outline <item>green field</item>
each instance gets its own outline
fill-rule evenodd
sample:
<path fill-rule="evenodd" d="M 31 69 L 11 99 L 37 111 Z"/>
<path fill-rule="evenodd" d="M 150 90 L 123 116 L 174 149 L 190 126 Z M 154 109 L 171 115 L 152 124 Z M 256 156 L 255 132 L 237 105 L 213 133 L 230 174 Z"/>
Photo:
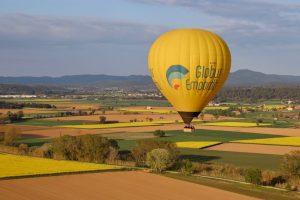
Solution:
<path fill-rule="evenodd" d="M 41 146 L 45 143 L 48 143 L 52 141 L 52 139 L 48 138 L 21 138 L 17 140 L 17 144 L 27 144 L 29 146 Z"/>
<path fill-rule="evenodd" d="M 263 134 L 251 133 L 239 132 L 227 131 L 207 130 L 199 129 L 192 133 L 184 133 L 180 130 L 170 131 L 166 131 L 166 137 L 158 138 L 156 139 L 161 140 L 170 141 L 174 142 L 187 141 L 212 141 L 227 142 L 235 140 L 239 140 L 269 138 L 278 137 L 278 135 Z"/>
<path fill-rule="evenodd" d="M 274 170 L 278 171 L 280 167 L 280 161 L 283 157 L 279 155 L 264 154 L 248 153 L 235 152 L 217 151 L 210 150 L 192 149 L 180 149 L 180 152 L 182 156 L 182 158 L 190 159 L 190 160 L 195 162 L 218 163 L 223 163 L 223 164 L 227 163 L 242 167 L 249 168 L 255 168 Z"/>

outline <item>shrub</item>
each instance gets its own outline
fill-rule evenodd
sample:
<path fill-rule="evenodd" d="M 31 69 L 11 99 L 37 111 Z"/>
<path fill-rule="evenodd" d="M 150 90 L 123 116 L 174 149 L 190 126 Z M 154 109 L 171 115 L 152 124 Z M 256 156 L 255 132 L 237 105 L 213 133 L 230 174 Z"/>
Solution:
<path fill-rule="evenodd" d="M 33 146 L 29 148 L 29 150 L 28 155 L 36 157 L 49 158 L 53 158 L 53 153 L 52 144 L 50 143 L 47 143 L 43 144 L 43 145 L 39 147 L 37 146 Z M 63 159 L 61 156 L 60 159 Z"/>
<path fill-rule="evenodd" d="M 248 169 L 246 172 L 245 177 L 245 181 L 249 183 L 251 183 L 257 185 L 261 184 L 262 182 L 262 173 L 260 169 Z"/>
<path fill-rule="evenodd" d="M 11 126 L 7 128 L 6 129 L 4 133 L 4 145 L 6 145 L 10 146 L 14 145 L 17 139 L 19 138 L 20 132 L 16 127 L 12 126 Z"/>
<path fill-rule="evenodd" d="M 104 116 L 100 116 L 99 119 L 99 123 L 101 124 L 105 124 L 106 120 L 106 117 Z"/>
<path fill-rule="evenodd" d="M 169 168 L 172 164 L 172 159 L 170 154 L 168 150 L 160 148 L 156 149 L 154 149 L 150 152 L 147 153 L 147 160 L 146 162 L 149 167 L 155 172 L 160 173 L 164 171 Z"/>
<path fill-rule="evenodd" d="M 276 186 L 278 184 L 282 184 L 286 182 L 286 181 L 281 175 L 276 172 L 268 170 L 264 170 L 266 171 L 262 171 L 262 184 L 265 185 L 272 186 Z"/>
<path fill-rule="evenodd" d="M 300 187 L 300 178 L 298 177 L 291 177 L 288 181 L 286 189 L 294 191 L 297 191 Z"/>
<path fill-rule="evenodd" d="M 185 160 L 187 159 L 183 160 L 182 160 L 181 164 L 181 168 L 180 169 L 181 173 L 185 175 L 189 175 L 194 173 L 193 163 L 189 160 Z"/>
<path fill-rule="evenodd" d="M 263 124 L 263 119 L 261 118 L 257 118 L 256 121 L 257 126 L 259 126 L 262 122 Z"/>
<path fill-rule="evenodd" d="M 29 148 L 27 144 L 23 144 L 23 143 L 19 145 L 18 148 L 18 153 L 21 155 L 27 155 L 29 151 Z"/>
<path fill-rule="evenodd" d="M 153 132 L 154 136 L 159 137 L 164 137 L 165 135 L 165 131 L 161 130 L 155 130 L 154 134 Z"/>
<path fill-rule="evenodd" d="M 193 163 L 193 167 L 194 173 L 197 173 L 203 175 L 220 177 L 232 179 L 237 180 L 244 180 L 245 169 L 229 164 L 216 164 L 198 163 Z"/>
<path fill-rule="evenodd" d="M 300 174 L 300 151 L 293 151 L 289 153 L 284 155 L 281 164 L 281 169 L 284 174 L 290 176 L 299 176 Z"/>
<path fill-rule="evenodd" d="M 174 164 L 175 164 L 178 158 L 178 150 L 175 144 L 171 142 L 167 141 L 146 140 L 145 140 L 140 140 L 137 142 L 137 146 L 132 150 L 132 155 L 135 161 L 137 166 L 143 166 L 145 165 L 147 153 L 153 150 L 153 149 L 162 148 L 168 150 L 170 154 Z"/>
<path fill-rule="evenodd" d="M 205 175 L 208 175 L 213 169 L 212 165 L 211 164 L 201 163 L 195 163 L 193 164 L 194 172 L 197 173 Z"/>

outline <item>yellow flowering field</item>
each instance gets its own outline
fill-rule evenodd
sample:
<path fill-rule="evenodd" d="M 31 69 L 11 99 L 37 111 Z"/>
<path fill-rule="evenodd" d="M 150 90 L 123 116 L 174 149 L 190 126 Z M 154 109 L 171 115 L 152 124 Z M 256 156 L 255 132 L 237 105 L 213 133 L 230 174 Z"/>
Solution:
<path fill-rule="evenodd" d="M 293 146 L 300 146 L 300 137 L 278 137 L 274 138 L 260 139 L 240 140 L 233 141 L 231 142 L 242 143 L 246 143 L 261 144 L 276 145 Z"/>
<path fill-rule="evenodd" d="M 32 157 L 8 154 L 0 154 L 0 178 L 13 177 L 34 175 L 53 174 L 63 173 L 68 172 L 76 172 L 93 171 L 106 170 L 121 169 L 121 167 L 112 165 L 100 164 L 90 163 L 71 161 L 57 160 L 41 158 Z"/>
<path fill-rule="evenodd" d="M 218 144 L 221 144 L 221 142 L 213 141 L 189 141 L 187 142 L 176 142 L 177 147 L 182 148 L 203 148 Z"/>
<path fill-rule="evenodd" d="M 253 122 L 210 122 L 208 123 L 204 123 L 201 125 L 216 126 L 224 126 L 241 127 L 257 127 L 257 124 Z M 269 126 L 272 124 L 266 123 L 260 123 L 259 126 Z"/>
<path fill-rule="evenodd" d="M 264 108 L 267 109 L 274 109 L 272 108 L 279 109 L 283 109 L 287 106 L 283 105 L 265 105 Z"/>
<path fill-rule="evenodd" d="M 178 113 L 173 110 L 163 109 L 141 109 L 127 108 L 123 108 L 121 109 L 120 110 L 120 111 L 135 112 L 147 112 L 161 114 L 171 114 Z"/>
<path fill-rule="evenodd" d="M 227 106 L 208 106 L 203 109 L 205 110 L 226 110 L 230 108 Z"/>

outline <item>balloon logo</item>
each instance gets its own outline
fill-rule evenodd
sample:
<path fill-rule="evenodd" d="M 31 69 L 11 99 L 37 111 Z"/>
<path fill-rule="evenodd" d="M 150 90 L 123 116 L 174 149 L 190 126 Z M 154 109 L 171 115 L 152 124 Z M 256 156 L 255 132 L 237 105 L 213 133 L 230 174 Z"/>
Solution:
<path fill-rule="evenodd" d="M 201 29 L 178 29 L 164 33 L 155 40 L 150 49 L 148 57 L 148 65 L 153 81 L 157 87 L 180 115 L 185 123 L 187 127 L 191 127 L 190 123 L 205 107 L 214 97 L 224 84 L 230 71 L 231 65 L 231 56 L 230 51 L 225 41 L 218 35 L 209 31 Z"/>
<path fill-rule="evenodd" d="M 181 85 L 180 80 L 184 78 L 185 76 L 189 71 L 187 69 L 180 65 L 173 65 L 168 68 L 166 75 L 168 82 L 170 86 L 177 90 L 180 86 Z"/>

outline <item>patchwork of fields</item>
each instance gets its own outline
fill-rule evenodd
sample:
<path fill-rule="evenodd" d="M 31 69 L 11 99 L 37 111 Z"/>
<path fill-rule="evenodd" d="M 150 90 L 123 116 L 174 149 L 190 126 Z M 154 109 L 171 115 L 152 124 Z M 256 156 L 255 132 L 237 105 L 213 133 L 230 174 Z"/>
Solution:
<path fill-rule="evenodd" d="M 197 130 L 193 133 L 182 133 L 183 122 L 175 111 L 169 105 L 165 100 L 157 102 L 152 100 L 138 101 L 129 100 L 123 101 L 113 101 L 73 99 L 24 99 L 24 102 L 48 103 L 57 107 L 50 109 L 28 108 L 22 109 L 27 116 L 41 115 L 67 111 L 71 112 L 80 110 L 88 112 L 95 109 L 94 115 L 77 115 L 60 117 L 58 116 L 40 119 L 30 119 L 13 124 L 20 129 L 23 134 L 16 144 L 24 143 L 30 146 L 39 146 L 51 141 L 61 135 L 72 135 L 97 134 L 117 140 L 121 152 L 127 152 L 135 148 L 139 140 L 173 141 L 179 148 L 180 157 L 195 162 L 232 164 L 239 167 L 279 170 L 279 164 L 283 154 L 300 148 L 300 133 L 297 129 L 285 128 L 279 120 L 276 126 L 272 121 L 272 113 L 260 112 L 260 116 L 269 117 L 269 119 L 257 124 L 255 120 L 257 116 L 252 113 L 247 113 L 248 119 L 221 116 L 217 119 L 213 114 L 206 114 L 202 120 L 198 119 L 193 120 Z M 122 167 L 110 165 L 64 161 L 4 154 L 0 154 L 0 178 L 29 176 L 53 174 L 95 171 L 118 170 Z M 212 106 L 205 108 L 206 111 L 221 110 L 228 110 L 231 105 L 222 106 Z M 282 109 L 283 105 L 271 104 L 260 108 L 267 110 Z M 165 130 L 165 137 L 156 137 L 153 132 L 158 129 Z M 105 117 L 107 123 L 100 124 L 99 117 Z M 116 106 L 113 110 L 102 111 L 110 106 Z M 7 109 L 0 109 L 1 113 L 7 113 Z M 294 121 L 290 121 L 285 124 L 291 125 Z M 257 109 L 254 105 L 249 107 Z M 100 105 L 104 103 L 106 107 Z"/>

